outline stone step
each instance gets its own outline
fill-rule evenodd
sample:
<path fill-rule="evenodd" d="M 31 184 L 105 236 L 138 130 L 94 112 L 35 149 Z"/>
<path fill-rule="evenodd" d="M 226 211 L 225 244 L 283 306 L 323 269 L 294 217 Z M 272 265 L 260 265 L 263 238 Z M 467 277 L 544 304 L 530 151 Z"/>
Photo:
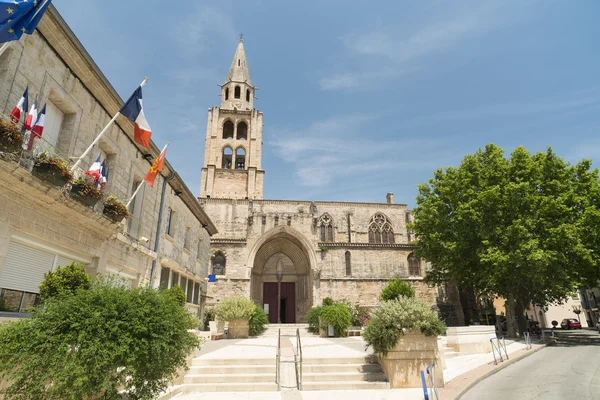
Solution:
<path fill-rule="evenodd" d="M 382 389 L 390 389 L 390 385 L 389 382 L 378 382 L 356 381 L 346 381 L 338 382 L 318 381 L 312 382 L 303 382 L 302 387 L 303 391 L 332 390 L 359 390 Z"/>
<path fill-rule="evenodd" d="M 271 373 L 256 373 L 253 371 L 249 371 L 245 374 L 222 374 L 218 373 L 206 374 L 195 374 L 189 373 L 184 376 L 184 384 L 209 383 L 227 384 L 232 382 L 243 383 L 271 383 L 275 382 L 276 378 L 275 372 Z"/>
<path fill-rule="evenodd" d="M 303 373 L 302 378 L 302 382 L 319 382 L 323 381 L 332 382 L 349 382 L 361 381 L 376 382 L 387 382 L 387 380 L 384 372 L 380 371 L 381 372 L 368 372 L 364 373 L 356 372 L 338 372 L 316 373 Z"/>
<path fill-rule="evenodd" d="M 199 357 L 192 360 L 192 366 L 203 366 L 207 365 L 214 366 L 218 365 L 221 366 L 225 365 L 228 366 L 247 366 L 248 368 L 252 368 L 256 365 L 275 365 L 275 357 L 269 358 L 238 359 L 236 358 L 205 358 Z"/>
<path fill-rule="evenodd" d="M 380 365 L 377 361 L 377 356 L 372 355 L 363 357 L 335 358 L 303 358 L 303 366 L 310 365 L 314 365 L 333 364 L 337 365 L 342 364 L 360 364 L 362 365 L 367 364 L 371 364 Z"/>
<path fill-rule="evenodd" d="M 350 372 L 381 372 L 382 370 L 381 365 L 376 363 L 368 364 L 361 363 L 353 364 L 309 364 L 307 365 L 303 363 L 303 373 L 307 373 Z"/>
<path fill-rule="evenodd" d="M 451 352 L 444 352 L 444 357 L 447 358 L 451 358 L 461 356 L 461 353 L 453 351 L 449 351 Z"/>
<path fill-rule="evenodd" d="M 203 365 L 191 366 L 187 374 L 242 374 L 251 372 L 260 374 L 263 373 L 275 373 L 276 369 L 275 362 L 271 365 Z"/>
<path fill-rule="evenodd" d="M 277 391 L 278 389 L 276 383 L 259 382 L 252 383 L 242 382 L 243 383 L 235 382 L 231 382 L 229 383 L 205 383 L 183 384 L 178 389 L 179 393 L 213 392 L 242 392 L 273 391 Z"/>

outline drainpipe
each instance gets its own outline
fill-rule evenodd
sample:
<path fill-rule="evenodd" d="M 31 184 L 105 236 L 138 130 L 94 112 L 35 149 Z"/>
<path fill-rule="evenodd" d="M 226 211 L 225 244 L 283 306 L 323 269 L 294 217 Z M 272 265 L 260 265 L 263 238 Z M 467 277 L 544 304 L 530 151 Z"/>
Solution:
<path fill-rule="evenodd" d="M 156 259 L 153 260 L 151 270 L 150 283 L 152 286 L 156 268 L 156 266 L 159 255 L 158 254 L 160 242 L 161 227 L 162 223 L 164 203 L 167 183 L 176 177 L 173 171 L 168 178 L 164 178 L 163 182 L 159 212 L 158 222 L 157 227 L 155 240 L 154 251 L 157 255 Z"/>

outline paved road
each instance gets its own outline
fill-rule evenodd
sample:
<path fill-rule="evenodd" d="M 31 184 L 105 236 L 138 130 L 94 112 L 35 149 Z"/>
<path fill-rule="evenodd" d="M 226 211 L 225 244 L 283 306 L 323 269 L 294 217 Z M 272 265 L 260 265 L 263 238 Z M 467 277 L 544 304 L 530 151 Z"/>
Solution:
<path fill-rule="evenodd" d="M 535 399 L 552 400 L 600 400 L 600 335 L 597 331 L 582 331 L 557 332 L 558 342 L 555 346 L 547 347 L 528 357 L 511 365 L 481 382 L 475 386 L 463 396 L 460 400 L 531 400 Z"/>

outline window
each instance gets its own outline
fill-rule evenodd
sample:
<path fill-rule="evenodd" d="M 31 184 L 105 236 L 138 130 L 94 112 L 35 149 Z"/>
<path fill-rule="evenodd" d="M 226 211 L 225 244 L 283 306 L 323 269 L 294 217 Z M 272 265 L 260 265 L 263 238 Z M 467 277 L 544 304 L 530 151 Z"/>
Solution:
<path fill-rule="evenodd" d="M 264 214 L 262 217 L 262 225 L 266 225 L 266 217 Z"/>
<path fill-rule="evenodd" d="M 192 303 L 193 297 L 194 286 L 194 282 L 192 280 L 188 280 L 187 287 L 186 303 Z"/>
<path fill-rule="evenodd" d="M 35 293 L 21 291 L 2 288 L 0 288 L 0 301 L 3 306 L 0 310 L 3 311 L 21 313 L 26 313 L 39 304 L 39 294 Z"/>
<path fill-rule="evenodd" d="M 139 236 L 140 221 L 142 210 L 143 201 L 144 195 L 144 187 L 142 187 L 137 194 L 130 205 L 129 210 L 131 214 L 129 221 L 128 232 L 130 236 L 137 239 Z M 141 183 L 141 180 L 136 178 L 133 182 L 131 189 L 130 196 L 135 192 Z"/>
<path fill-rule="evenodd" d="M 238 59 L 238 66 L 241 66 L 241 61 L 242 60 Z"/>
<path fill-rule="evenodd" d="M 185 229 L 184 236 L 184 249 L 190 250 L 189 249 L 189 244 L 190 228 L 188 225 Z"/>
<path fill-rule="evenodd" d="M 274 225 L 277 226 L 279 221 L 279 216 L 275 216 L 274 219 Z"/>
<path fill-rule="evenodd" d="M 234 96 L 236 99 L 240 99 L 241 97 L 241 90 L 240 86 L 236 86 L 234 90 Z"/>
<path fill-rule="evenodd" d="M 245 165 L 246 153 L 244 148 L 241 147 L 236 150 L 236 167 L 235 169 L 239 170 L 243 170 L 245 169 Z"/>
<path fill-rule="evenodd" d="M 347 214 L 347 223 L 348 239 L 348 243 L 351 243 L 351 218 L 350 214 Z"/>
<path fill-rule="evenodd" d="M 199 305 L 199 299 L 200 285 L 199 283 L 195 283 L 194 286 L 194 290 L 193 299 L 192 303 L 197 305 L 198 303 Z"/>
<path fill-rule="evenodd" d="M 246 95 L 246 101 L 249 102 L 250 102 L 251 94 L 250 90 L 248 89 L 247 88 Z"/>
<path fill-rule="evenodd" d="M 408 257 L 409 276 L 421 276 L 421 270 L 420 259 L 418 259 L 412 252 Z"/>
<path fill-rule="evenodd" d="M 287 225 L 290 226 L 291 226 L 292 218 L 293 217 L 289 216 L 287 218 Z"/>
<path fill-rule="evenodd" d="M 229 88 L 226 88 L 225 91 L 225 100 L 228 100 L 229 98 Z"/>
<path fill-rule="evenodd" d="M 164 268 L 164 266 L 161 270 L 160 280 L 159 287 L 163 289 L 167 289 L 169 287 L 170 269 L 168 268 Z"/>
<path fill-rule="evenodd" d="M 248 138 L 248 126 L 246 122 L 243 121 L 237 124 L 237 139 L 240 140 L 247 140 Z"/>
<path fill-rule="evenodd" d="M 329 214 L 323 214 L 319 219 L 317 223 L 318 228 L 320 233 L 320 242 L 334 242 L 333 225 L 333 220 Z"/>
<path fill-rule="evenodd" d="M 180 286 L 184 293 L 184 295 L 186 294 L 187 284 L 187 278 L 182 276 L 181 275 L 180 282 Z"/>
<path fill-rule="evenodd" d="M 178 286 L 179 286 L 179 273 L 172 271 L 171 283 L 171 287 Z"/>
<path fill-rule="evenodd" d="M 226 259 L 224 255 L 220 252 L 217 252 L 213 258 L 212 263 L 212 268 L 213 274 L 218 275 L 225 275 Z"/>
<path fill-rule="evenodd" d="M 350 251 L 346 251 L 345 254 L 346 275 L 347 276 L 351 276 L 351 255 Z"/>
<path fill-rule="evenodd" d="M 223 127 L 223 134 L 222 138 L 225 139 L 233 139 L 234 137 L 234 125 L 232 121 L 228 120 L 224 122 Z"/>
<path fill-rule="evenodd" d="M 169 207 L 167 215 L 166 232 L 168 236 L 174 237 L 175 229 L 175 212 L 170 208 Z"/>
<path fill-rule="evenodd" d="M 390 244 L 394 243 L 394 234 L 392 226 L 388 218 L 384 214 L 378 213 L 372 217 L 369 225 L 369 229 L 368 233 L 369 243 L 384 244 Z"/>
<path fill-rule="evenodd" d="M 42 137 L 45 142 L 54 147 L 56 147 L 58 142 L 59 135 L 63 124 L 64 118 L 64 113 L 49 100 L 46 104 L 46 118 L 45 116 L 43 135 Z"/>
<path fill-rule="evenodd" d="M 222 160 L 222 168 L 225 169 L 231 169 L 233 155 L 233 151 L 230 147 L 226 147 L 223 149 Z"/>

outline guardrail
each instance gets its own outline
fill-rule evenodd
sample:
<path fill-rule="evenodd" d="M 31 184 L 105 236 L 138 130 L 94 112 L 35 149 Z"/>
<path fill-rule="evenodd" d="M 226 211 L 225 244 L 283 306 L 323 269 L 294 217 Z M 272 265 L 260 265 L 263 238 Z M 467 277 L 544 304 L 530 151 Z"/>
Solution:
<path fill-rule="evenodd" d="M 497 365 L 498 361 L 503 362 L 504 360 L 502 353 L 502 350 L 504 350 L 504 353 L 507 360 L 509 359 L 507 351 L 504 337 L 496 337 L 494 338 L 490 338 L 490 342 L 492 347 L 492 351 L 494 359 L 494 364 Z M 493 343 L 495 339 L 496 343 Z"/>
<path fill-rule="evenodd" d="M 435 362 L 426 367 L 425 371 L 421 370 L 421 379 L 423 387 L 424 397 L 425 400 L 439 400 L 439 398 L 435 381 Z M 427 387 L 427 382 L 425 376 L 425 372 L 429 378 L 430 388 Z"/>
<path fill-rule="evenodd" d="M 279 329 L 278 332 L 278 340 L 276 356 L 276 378 L 277 388 L 279 392 L 281 389 L 280 368 L 280 362 L 281 356 L 280 352 L 281 338 L 281 329 Z"/>
<path fill-rule="evenodd" d="M 528 332 L 523 332 L 523 336 L 525 340 L 526 349 L 529 350 L 532 348 L 531 340 L 530 337 L 530 333 Z"/>
<path fill-rule="evenodd" d="M 296 374 L 297 386 L 298 390 L 303 390 L 302 386 L 302 365 L 303 359 L 301 341 L 299 328 L 297 328 L 296 331 L 297 346 L 295 358 Z"/>

